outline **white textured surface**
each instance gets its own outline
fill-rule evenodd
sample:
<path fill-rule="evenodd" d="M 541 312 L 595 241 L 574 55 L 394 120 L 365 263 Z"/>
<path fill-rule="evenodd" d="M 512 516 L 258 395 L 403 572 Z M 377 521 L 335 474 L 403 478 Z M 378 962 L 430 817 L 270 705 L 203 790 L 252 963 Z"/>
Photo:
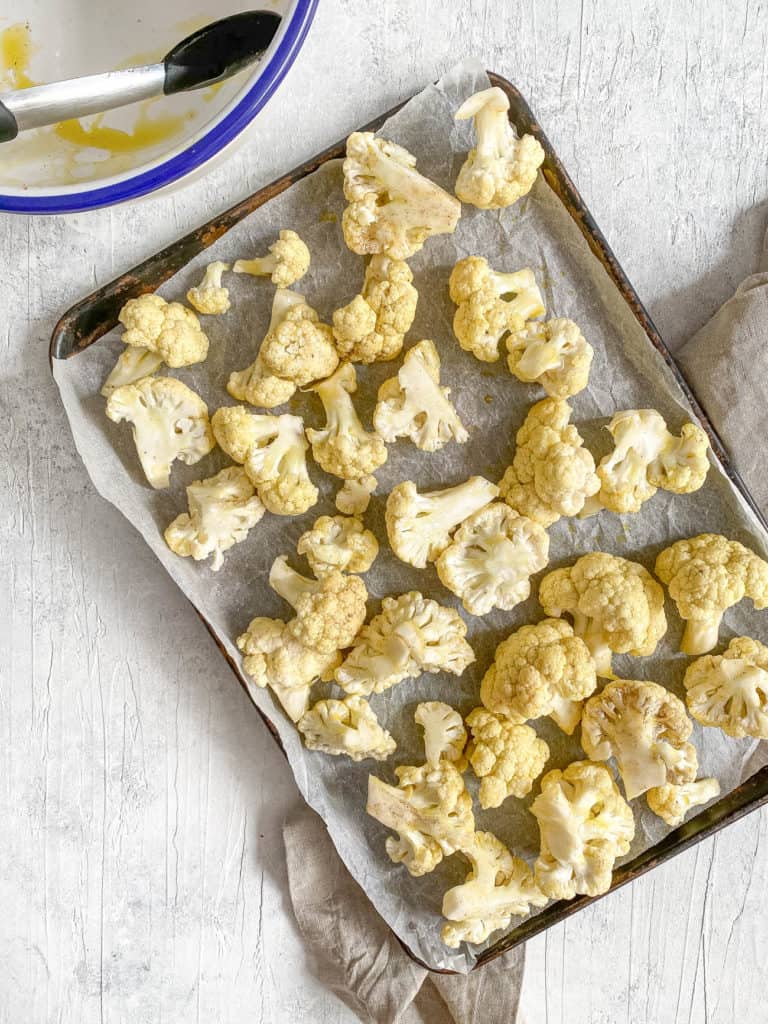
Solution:
<path fill-rule="evenodd" d="M 698 327 L 756 262 L 767 206 L 765 56 L 768 51 L 768 11 L 758 2 L 655 4 L 474 2 L 321 0 L 318 21 L 291 74 L 241 150 L 211 174 L 177 194 L 110 211 L 46 220 L 0 219 L 0 674 L 0 819 L 4 823 L 0 879 L 0 1022 L 220 1023 L 347 1022 L 354 1018 L 311 974 L 286 901 L 280 823 L 298 798 L 275 748 L 198 621 L 128 524 L 94 494 L 74 451 L 47 367 L 46 344 L 56 316 L 76 298 L 410 92 L 469 51 L 521 86 L 660 328 L 673 345 Z M 758 813 L 529 944 L 525 1003 L 530 1024 L 725 1024 L 767 1020 L 764 894 L 768 880 L 768 815 Z"/>

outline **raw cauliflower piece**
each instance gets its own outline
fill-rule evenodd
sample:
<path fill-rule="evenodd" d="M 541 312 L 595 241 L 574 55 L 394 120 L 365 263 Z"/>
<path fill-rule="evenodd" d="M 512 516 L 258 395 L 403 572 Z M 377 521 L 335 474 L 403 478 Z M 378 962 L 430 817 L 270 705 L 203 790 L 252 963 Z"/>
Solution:
<path fill-rule="evenodd" d="M 461 598 L 464 608 L 471 614 L 481 616 L 496 608 L 510 610 L 528 598 L 531 588 L 529 578 L 548 564 L 549 538 L 543 526 L 517 514 L 502 502 L 494 502 L 465 519 L 447 548 L 441 553 L 436 562 L 437 574 L 445 587 Z"/>
<path fill-rule="evenodd" d="M 136 382 L 147 376 L 153 375 L 160 367 L 163 361 L 160 355 L 145 348 L 134 346 L 126 346 L 105 381 L 100 392 L 103 396 L 108 398 L 118 387 Z"/>
<path fill-rule="evenodd" d="M 650 789 L 645 795 L 650 810 L 673 828 L 682 824 L 688 811 L 709 802 L 720 794 L 720 784 L 716 778 L 706 778 L 678 785 L 668 784 Z"/>
<path fill-rule="evenodd" d="M 564 399 L 580 393 L 587 385 L 594 352 L 593 348 L 584 338 L 579 328 L 573 321 L 563 318 L 557 318 L 552 320 L 529 323 L 520 329 L 511 332 L 506 336 L 509 371 L 522 382 L 540 384 L 549 396 Z"/>
<path fill-rule="evenodd" d="M 308 579 L 289 567 L 284 555 L 274 561 L 269 574 L 269 583 L 273 590 L 293 607 L 297 616 L 287 624 L 286 631 L 303 645 L 324 653 L 334 652 L 351 646 L 365 619 L 366 611 L 367 590 L 361 578 L 353 575 L 345 575 L 334 569 L 315 580 Z"/>
<path fill-rule="evenodd" d="M 493 362 L 499 359 L 499 343 L 509 332 L 523 329 L 528 322 L 544 314 L 544 304 L 532 270 L 527 268 L 514 272 L 499 272 L 490 267 L 486 259 L 474 255 L 460 260 L 455 264 L 449 279 L 449 295 L 457 308 L 453 322 L 454 333 L 461 347 L 481 361 Z"/>
<path fill-rule="evenodd" d="M 426 765 L 435 769 L 443 759 L 453 763 L 461 770 L 466 766 L 463 755 L 467 740 L 467 735 L 462 717 L 456 709 L 440 701 L 431 701 L 418 704 L 414 716 L 414 721 L 423 728 Z"/>
<path fill-rule="evenodd" d="M 627 654 L 642 657 L 652 654 L 667 628 L 662 588 L 642 565 L 607 553 L 593 552 L 578 559 L 572 566 L 555 570 L 544 577 L 539 588 L 539 599 L 546 614 L 555 618 L 565 613 L 572 616 L 576 635 L 582 637 L 591 651 L 599 676 L 612 678 L 611 653 Z"/>
<path fill-rule="evenodd" d="M 594 897 L 607 892 L 611 884 L 615 859 L 628 853 L 635 830 L 632 810 L 622 796 L 609 770 L 602 765 L 586 761 L 576 761 L 561 770 L 551 770 L 542 779 L 540 793 L 529 808 L 538 821 L 541 838 L 541 851 L 534 868 L 536 882 L 543 892 L 552 899 L 573 899 L 578 893 Z"/>
<path fill-rule="evenodd" d="M 351 396 L 357 389 L 357 379 L 354 367 L 349 363 L 343 363 L 331 377 L 316 384 L 310 389 L 316 392 L 322 403 L 326 414 L 326 426 L 322 429 L 307 428 L 306 434 L 312 446 L 313 456 L 320 466 L 328 473 L 344 479 L 358 480 L 370 474 L 387 460 L 387 449 L 379 435 L 365 431 L 354 407 Z"/>
<path fill-rule="evenodd" d="M 384 598 L 381 612 L 362 628 L 352 649 L 336 673 L 336 682 L 348 693 L 367 695 L 384 691 L 405 679 L 426 673 L 447 672 L 459 676 L 476 658 L 466 639 L 467 626 L 454 609 L 444 607 L 414 591 L 399 596 Z"/>
<path fill-rule="evenodd" d="M 549 748 L 545 741 L 539 738 L 530 726 L 512 723 L 508 719 L 479 706 L 469 713 L 466 720 L 472 735 L 467 753 L 468 760 L 476 776 L 480 779 L 479 799 L 482 809 L 499 807 L 510 796 L 521 798 L 530 793 L 534 781 L 542 772 L 550 753 Z"/>
<path fill-rule="evenodd" d="M 569 423 L 572 411 L 566 400 L 547 398 L 532 406 L 516 438 L 517 446 L 513 461 L 500 482 L 501 495 L 511 508 L 547 528 L 563 516 L 574 516 L 583 511 L 586 501 L 600 490 L 600 481 L 595 471 L 594 459 L 586 448 L 576 426 Z"/>
<path fill-rule="evenodd" d="M 341 658 L 337 651 L 325 653 L 306 647 L 289 634 L 284 621 L 258 617 L 251 621 L 246 632 L 237 638 L 237 646 L 244 655 L 243 668 L 246 673 L 258 687 L 271 689 L 292 721 L 297 723 L 308 710 L 311 689 L 316 680 L 330 680 Z"/>
<path fill-rule="evenodd" d="M 768 737 L 768 647 L 748 637 L 737 637 L 732 639 L 723 655 L 707 655 L 699 658 L 687 668 L 684 679 L 687 706 L 693 718 L 705 726 L 718 727 L 730 736 L 737 738 L 748 736 L 764 739 Z"/>
<path fill-rule="evenodd" d="M 680 784 L 695 780 L 698 765 L 696 749 L 687 741 L 693 728 L 683 702 L 672 693 L 656 683 L 627 680 L 615 680 L 586 702 L 581 721 L 581 744 L 588 756 L 595 761 L 604 761 L 614 756 L 629 800 L 651 789 L 669 783 Z"/>
<path fill-rule="evenodd" d="M 313 526 L 300 537 L 296 553 L 305 555 L 316 577 L 335 568 L 342 572 L 361 573 L 368 571 L 378 555 L 379 545 L 373 533 L 366 529 L 359 517 L 323 516 L 316 520 Z"/>
<path fill-rule="evenodd" d="M 216 442 L 225 454 L 241 465 L 245 463 L 251 449 L 260 438 L 263 431 L 261 420 L 269 418 L 257 416 L 250 412 L 242 405 L 221 407 L 214 412 L 211 418 L 211 426 Z"/>
<path fill-rule="evenodd" d="M 398 838 L 389 837 L 384 845 L 391 861 L 403 864 L 412 876 L 418 877 L 430 872 L 447 856 L 467 846 L 474 832 L 474 820 L 471 795 L 467 792 L 461 773 L 452 762 L 442 759 L 437 766 L 401 766 L 394 769 L 399 782 L 395 788 L 374 776 L 369 776 L 367 813 L 387 827 L 398 833 Z"/>
<path fill-rule="evenodd" d="M 227 312 L 230 308 L 229 291 L 222 283 L 223 272 L 230 270 L 230 265 L 222 261 L 214 261 L 206 267 L 201 283 L 187 292 L 187 300 L 200 314 L 217 315 Z"/>
<path fill-rule="evenodd" d="M 351 479 L 344 481 L 343 485 L 337 493 L 335 499 L 336 508 L 342 513 L 348 515 L 363 515 L 369 506 L 371 496 L 376 490 L 377 482 L 375 476 L 367 475 L 357 480 Z"/>
<path fill-rule="evenodd" d="M 497 646 L 493 663 L 482 678 L 480 694 L 482 703 L 490 710 L 518 724 L 547 715 L 567 734 L 572 734 L 580 720 L 583 702 L 597 687 L 597 675 L 588 647 L 574 632 L 569 623 L 561 619 L 546 619 L 534 625 L 524 625 Z"/>
<path fill-rule="evenodd" d="M 149 293 L 127 301 L 120 311 L 118 319 L 126 328 L 121 338 L 124 344 L 146 349 L 156 353 L 169 367 L 177 368 L 204 361 L 208 355 L 209 340 L 200 327 L 199 320 L 193 311 L 176 302 L 168 303 L 158 294 Z"/>
<path fill-rule="evenodd" d="M 394 488 L 387 499 L 385 515 L 388 538 L 393 551 L 401 560 L 417 568 L 425 568 L 428 561 L 435 561 L 451 542 L 451 531 L 466 519 L 492 501 L 498 494 L 498 487 L 482 477 L 475 476 L 456 486 L 423 494 L 418 493 L 413 481 L 405 481 Z"/>
<path fill-rule="evenodd" d="M 306 748 L 333 755 L 346 756 L 357 762 L 365 759 L 386 760 L 396 749 L 396 742 L 389 733 L 380 725 L 374 712 L 364 698 L 357 696 L 348 696 L 343 699 L 328 699 L 317 702 L 299 719 L 298 728 L 303 735 Z"/>
<path fill-rule="evenodd" d="M 308 271 L 310 264 L 310 251 L 297 233 L 289 229 L 284 229 L 279 232 L 279 237 L 268 249 L 270 255 L 248 260 L 238 259 L 235 263 L 233 269 L 235 273 L 244 273 L 257 276 L 269 276 L 273 284 L 280 288 L 288 288 L 302 278 Z"/>
<path fill-rule="evenodd" d="M 452 440 L 463 444 L 469 436 L 449 398 L 450 388 L 440 386 L 440 358 L 432 340 L 425 339 L 417 343 L 407 352 L 397 376 L 388 379 L 380 386 L 373 421 L 375 429 L 385 442 L 392 443 L 400 437 L 408 437 L 419 449 L 429 452 L 437 451 Z"/>
<path fill-rule="evenodd" d="M 441 932 L 443 941 L 449 947 L 456 948 L 463 942 L 474 944 L 482 943 L 493 933 L 507 928 L 513 916 L 526 916 L 532 907 L 543 907 L 549 900 L 537 886 L 532 873 L 525 861 L 512 855 L 500 840 L 491 832 L 476 832 L 469 843 L 460 850 L 469 861 L 471 866 L 465 882 L 448 890 L 443 896 L 442 913 L 446 921 Z"/>
<path fill-rule="evenodd" d="M 709 445 L 707 436 L 701 428 L 690 422 L 684 425 L 678 438 L 670 433 L 662 416 L 654 410 L 625 410 L 614 416 L 607 428 L 614 438 L 614 451 L 600 461 L 597 471 L 601 484 L 598 500 L 600 506 L 619 513 L 636 512 L 660 488 L 679 494 L 695 492 L 703 485 L 709 468 L 707 453 Z"/>
<path fill-rule="evenodd" d="M 339 357 L 350 362 L 370 363 L 394 359 L 402 349 L 405 335 L 413 323 L 419 294 L 412 283 L 413 274 L 405 261 L 392 259 L 384 255 L 374 255 L 366 268 L 362 292 L 346 305 L 333 313 L 333 332 Z"/>
<path fill-rule="evenodd" d="M 708 652 L 718 643 L 719 629 L 725 611 L 745 598 L 751 599 L 758 610 L 768 608 L 768 564 L 740 543 L 716 534 L 702 534 L 692 538 L 680 540 L 661 552 L 656 561 L 655 572 L 666 586 L 686 624 L 680 650 L 689 655 L 700 655 Z"/>
<path fill-rule="evenodd" d="M 189 511 L 176 517 L 165 530 L 164 536 L 168 547 L 178 555 L 199 561 L 213 555 L 211 570 L 218 571 L 223 564 L 223 553 L 236 544 L 245 540 L 250 529 L 258 523 L 264 514 L 264 508 L 244 470 L 239 467 L 227 467 L 211 478 L 195 481 L 186 488 Z"/>
<path fill-rule="evenodd" d="M 531 190 L 544 157 L 544 150 L 536 139 L 528 133 L 518 138 L 509 120 L 509 99 L 499 87 L 493 87 L 471 95 L 459 108 L 455 115 L 456 120 L 474 119 L 477 144 L 470 152 L 458 175 L 455 190 L 458 199 L 482 209 L 496 209 L 510 206 Z"/>
<path fill-rule="evenodd" d="M 159 489 L 169 487 L 172 463 L 177 459 L 188 465 L 193 465 L 211 451 L 215 443 L 210 427 L 207 407 L 198 395 L 179 380 L 165 377 L 145 377 L 135 383 L 118 387 L 109 397 L 106 407 L 107 417 L 117 423 L 126 420 L 131 423 L 134 440 L 143 471 L 152 487 Z"/>
<path fill-rule="evenodd" d="M 371 132 L 355 132 L 347 139 L 346 158 L 343 164 L 344 194 L 349 204 L 343 213 L 342 228 L 347 247 L 359 255 L 383 253 L 395 259 L 407 260 L 421 249 L 428 237 L 454 232 L 461 213 L 460 202 L 416 171 L 416 158 L 400 145 L 377 137 Z"/>

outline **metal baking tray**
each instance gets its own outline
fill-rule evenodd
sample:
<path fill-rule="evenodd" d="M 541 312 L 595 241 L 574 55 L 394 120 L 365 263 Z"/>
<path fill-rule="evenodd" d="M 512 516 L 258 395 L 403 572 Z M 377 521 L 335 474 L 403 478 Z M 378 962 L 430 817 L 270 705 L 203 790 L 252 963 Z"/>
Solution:
<path fill-rule="evenodd" d="M 119 310 L 129 298 L 153 291 L 244 218 L 326 162 L 344 156 L 345 140 L 340 141 L 162 250 L 82 300 L 65 313 L 53 331 L 50 346 L 50 361 L 74 358 L 116 326 Z M 651 343 L 667 363 L 709 435 L 715 458 L 767 532 L 768 523 L 737 473 L 726 450 L 650 318 L 523 96 L 511 83 L 499 75 L 489 72 L 492 84 L 501 88 L 510 100 L 509 118 L 519 133 L 534 134 L 546 152 L 541 172 L 615 285 Z M 711 806 L 665 836 L 661 841 L 614 871 L 611 892 L 768 802 L 768 765 Z M 524 921 L 478 955 L 476 969 L 599 899 L 582 896 L 570 901 L 556 901 L 532 918 Z M 199 609 L 195 608 L 241 684 L 245 687 L 237 666 L 228 655 L 218 634 Z M 401 107 L 400 103 L 359 130 L 376 130 Z M 280 743 L 274 724 L 257 708 L 276 741 Z M 410 956 L 421 964 L 417 957 L 403 944 Z"/>

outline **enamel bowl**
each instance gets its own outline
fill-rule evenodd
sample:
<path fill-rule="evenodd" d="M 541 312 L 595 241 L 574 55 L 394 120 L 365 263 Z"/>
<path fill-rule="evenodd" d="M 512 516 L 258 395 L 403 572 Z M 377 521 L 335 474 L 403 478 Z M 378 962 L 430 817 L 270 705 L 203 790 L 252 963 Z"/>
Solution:
<path fill-rule="evenodd" d="M 231 7 L 211 13 L 193 0 L 132 0 L 128 3 L 105 0 L 7 0 L 0 12 L 0 91 L 159 60 L 181 38 L 215 18 L 243 10 L 270 9 L 282 15 L 281 28 L 261 61 L 228 81 L 205 90 L 145 101 L 122 109 L 20 134 L 14 141 L 0 145 L 0 210 L 22 213 L 61 213 L 85 210 L 131 200 L 179 181 L 212 159 L 247 127 L 278 87 L 299 52 L 314 15 L 318 0 L 234 0 Z"/>

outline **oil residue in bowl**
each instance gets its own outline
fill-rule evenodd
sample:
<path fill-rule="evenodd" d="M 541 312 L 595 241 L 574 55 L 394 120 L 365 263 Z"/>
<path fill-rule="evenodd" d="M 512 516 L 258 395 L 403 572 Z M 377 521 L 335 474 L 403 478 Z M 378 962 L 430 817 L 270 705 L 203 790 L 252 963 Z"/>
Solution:
<path fill-rule="evenodd" d="M 0 32 L 0 81 L 7 76 L 10 89 L 26 88 L 37 84 L 29 76 L 28 72 L 33 50 L 29 26 L 24 23 L 17 23 Z"/>

